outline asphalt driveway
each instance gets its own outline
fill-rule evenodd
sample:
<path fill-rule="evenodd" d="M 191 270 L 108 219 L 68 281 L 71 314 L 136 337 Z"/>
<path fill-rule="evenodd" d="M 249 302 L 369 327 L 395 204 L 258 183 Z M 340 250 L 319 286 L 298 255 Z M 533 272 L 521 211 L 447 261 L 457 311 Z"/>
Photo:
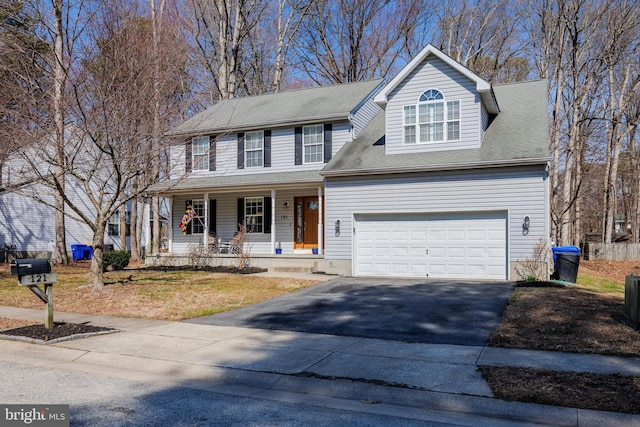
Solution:
<path fill-rule="evenodd" d="M 466 345 L 484 345 L 497 326 L 514 284 L 503 282 L 479 282 L 391 279 L 336 278 L 295 293 L 273 299 L 240 309 L 214 315 L 189 320 L 185 322 L 224 326 L 233 326 L 352 336 L 412 342 Z"/>

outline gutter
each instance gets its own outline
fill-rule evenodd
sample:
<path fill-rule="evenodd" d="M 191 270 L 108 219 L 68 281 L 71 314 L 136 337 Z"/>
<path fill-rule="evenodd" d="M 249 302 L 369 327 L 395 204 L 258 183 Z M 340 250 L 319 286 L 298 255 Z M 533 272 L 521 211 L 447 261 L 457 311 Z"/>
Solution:
<path fill-rule="evenodd" d="M 334 171 L 321 171 L 320 174 L 325 177 L 354 176 L 364 176 L 403 173 L 430 172 L 439 171 L 464 170 L 477 169 L 486 169 L 494 167 L 524 166 L 541 165 L 541 164 L 548 165 L 550 157 L 539 157 L 541 158 L 518 159 L 514 159 L 498 161 L 470 162 L 462 163 L 453 163 L 442 165 L 421 165 L 402 167 L 384 167 L 372 169 L 345 169 Z"/>

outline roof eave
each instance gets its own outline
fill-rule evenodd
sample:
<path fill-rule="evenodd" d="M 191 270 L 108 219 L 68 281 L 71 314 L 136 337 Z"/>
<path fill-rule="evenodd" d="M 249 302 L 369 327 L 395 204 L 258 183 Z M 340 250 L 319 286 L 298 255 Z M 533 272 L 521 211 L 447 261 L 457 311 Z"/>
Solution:
<path fill-rule="evenodd" d="M 469 162 L 429 165 L 421 165 L 397 167 L 386 167 L 366 169 L 347 169 L 332 171 L 321 171 L 320 174 L 325 177 L 354 176 L 380 175 L 385 174 L 405 173 L 426 172 L 460 170 L 481 169 L 499 167 L 522 166 L 543 165 L 547 165 L 550 159 L 549 157 L 538 157 L 540 158 L 513 159 L 498 161 Z"/>
<path fill-rule="evenodd" d="M 431 44 L 429 44 L 417 55 L 375 96 L 374 100 L 380 107 L 384 109 L 388 101 L 388 95 L 430 54 L 434 55 L 465 76 L 476 83 L 476 89 L 480 94 L 490 114 L 497 114 L 500 112 L 491 84 L 476 74 L 466 67 L 444 53 Z"/>

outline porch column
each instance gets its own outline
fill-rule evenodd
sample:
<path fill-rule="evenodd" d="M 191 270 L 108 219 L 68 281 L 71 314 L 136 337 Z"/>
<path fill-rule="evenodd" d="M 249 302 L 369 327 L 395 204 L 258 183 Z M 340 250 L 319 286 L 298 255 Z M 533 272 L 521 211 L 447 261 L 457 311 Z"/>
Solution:
<path fill-rule="evenodd" d="M 173 197 L 170 197 L 168 201 L 169 205 L 169 212 L 168 235 L 168 251 L 169 253 L 173 253 L 173 211 L 174 201 Z"/>
<path fill-rule="evenodd" d="M 204 198 L 204 219 L 201 219 L 203 226 L 203 240 L 202 244 L 205 249 L 208 247 L 209 223 L 208 218 L 209 220 L 209 193 L 204 193 L 203 200 Z"/>
<path fill-rule="evenodd" d="M 323 214 L 323 201 L 322 197 L 323 189 L 320 185 L 318 188 L 318 210 L 319 208 L 318 215 L 318 254 L 323 254 Z"/>
<path fill-rule="evenodd" d="M 271 192 L 271 248 L 270 253 L 275 255 L 276 235 L 276 191 L 272 189 Z"/>

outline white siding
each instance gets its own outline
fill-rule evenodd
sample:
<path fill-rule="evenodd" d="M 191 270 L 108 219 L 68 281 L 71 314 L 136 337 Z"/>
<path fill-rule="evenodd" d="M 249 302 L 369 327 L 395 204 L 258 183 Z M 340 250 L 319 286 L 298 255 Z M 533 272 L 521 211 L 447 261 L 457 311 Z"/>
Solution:
<path fill-rule="evenodd" d="M 294 197 L 317 195 L 317 187 L 307 187 L 298 189 L 276 190 L 275 208 L 276 242 L 280 242 L 284 255 L 293 253 L 294 227 Z M 223 193 L 219 194 L 209 193 L 209 199 L 215 199 L 217 207 L 216 221 L 217 235 L 224 240 L 230 239 L 236 230 L 237 214 L 237 199 L 241 197 L 262 197 L 269 198 L 272 194 L 269 190 L 241 193 Z M 183 235 L 178 225 L 184 213 L 185 204 L 187 200 L 200 200 L 204 197 L 203 193 L 195 193 L 174 198 L 173 211 L 171 218 L 171 224 L 173 235 L 173 253 L 187 253 L 189 244 L 197 244 L 202 241 L 202 234 L 196 235 Z M 252 234 L 245 238 L 245 248 L 255 254 L 271 253 L 271 234 Z M 289 203 L 285 209 L 285 202 Z"/>
<path fill-rule="evenodd" d="M 319 163 L 295 165 L 295 154 L 294 127 L 288 128 L 272 129 L 271 150 L 271 167 L 257 167 L 238 169 L 237 164 L 237 133 L 222 135 L 217 138 L 216 147 L 216 171 L 200 171 L 192 172 L 189 176 L 217 176 L 244 175 L 268 173 L 319 170 L 324 167 L 326 163 Z M 334 155 L 348 142 L 352 140 L 351 125 L 348 121 L 332 123 L 332 154 Z M 184 175 L 185 165 L 185 149 L 184 144 L 175 144 L 171 146 L 170 158 L 172 162 L 172 178 L 177 178 Z"/>
<path fill-rule="evenodd" d="M 55 210 L 46 204 L 41 203 L 26 195 L 6 192 L 0 195 L 0 245 L 9 244 L 15 244 L 19 251 L 39 252 L 48 250 L 49 242 L 55 239 Z M 65 221 L 66 241 L 68 252 L 71 257 L 71 245 L 76 244 L 92 245 L 93 237 L 93 231 L 83 222 L 67 217 Z M 80 207 L 91 216 L 93 211 L 83 193 L 67 184 L 67 195 L 75 205 Z M 55 198 L 50 194 L 50 190 L 40 185 L 35 185 L 22 190 L 27 194 L 37 193 L 46 203 L 53 204 Z M 120 236 L 109 236 L 105 234 L 104 243 L 114 245 L 114 249 L 120 249 Z M 67 207 L 67 215 L 76 215 Z"/>
<path fill-rule="evenodd" d="M 170 179 L 176 179 L 182 177 L 185 173 L 185 143 L 181 142 L 179 143 L 177 142 L 170 145 L 169 152 L 169 162 L 170 168 L 169 175 Z"/>
<path fill-rule="evenodd" d="M 480 116 L 481 104 L 480 97 L 475 90 L 475 83 L 459 73 L 447 64 L 434 56 L 430 56 L 420 65 L 390 94 L 388 103 L 386 107 L 386 154 L 393 154 L 474 148 L 480 147 Z M 448 101 L 461 100 L 460 123 L 460 140 L 452 142 L 412 144 L 403 145 L 403 106 L 413 104 L 417 104 L 420 96 L 426 89 L 438 89 Z"/>
<path fill-rule="evenodd" d="M 352 119 L 353 131 L 353 138 L 356 139 L 360 133 L 377 113 L 381 110 L 379 106 L 373 101 L 374 96 L 377 92 L 371 95 L 360 107 L 353 115 Z"/>
<path fill-rule="evenodd" d="M 407 213 L 450 213 L 496 211 L 507 211 L 508 235 L 507 239 L 509 259 L 512 261 L 530 256 L 533 248 L 540 238 L 548 235 L 546 204 L 546 173 L 543 167 L 518 169 L 508 169 L 485 171 L 436 173 L 374 178 L 328 179 L 326 183 L 326 260 L 352 259 L 353 219 L 354 214 Z M 522 221 L 527 214 L 531 220 L 530 234 L 522 236 Z M 341 222 L 341 232 L 338 237 L 334 232 L 334 224 L 338 218 Z"/>
<path fill-rule="evenodd" d="M 489 114 L 484 104 L 481 104 L 482 108 L 481 109 L 481 123 L 480 132 L 481 144 L 483 140 L 484 142 L 484 136 L 489 124 Z"/>

